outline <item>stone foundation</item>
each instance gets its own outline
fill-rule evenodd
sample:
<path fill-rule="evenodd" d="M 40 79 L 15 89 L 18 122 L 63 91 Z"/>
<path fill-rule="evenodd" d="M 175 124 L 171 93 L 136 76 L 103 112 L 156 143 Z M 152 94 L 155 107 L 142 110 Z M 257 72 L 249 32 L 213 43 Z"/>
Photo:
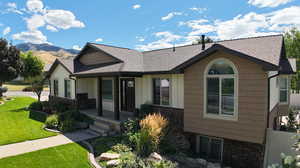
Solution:
<path fill-rule="evenodd" d="M 246 142 L 236 141 L 234 140 L 224 139 L 223 150 L 223 163 L 225 166 L 229 166 L 233 168 L 263 168 L 264 154 L 264 146 L 265 145 Z"/>

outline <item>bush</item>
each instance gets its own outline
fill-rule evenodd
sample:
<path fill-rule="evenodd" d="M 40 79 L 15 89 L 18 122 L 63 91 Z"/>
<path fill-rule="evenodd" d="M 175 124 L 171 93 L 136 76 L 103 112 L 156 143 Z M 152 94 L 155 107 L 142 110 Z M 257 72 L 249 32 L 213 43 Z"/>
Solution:
<path fill-rule="evenodd" d="M 7 87 L 0 87 L 0 93 L 2 93 L 2 94 L 8 91 Z"/>
<path fill-rule="evenodd" d="M 43 110 L 43 106 L 41 102 L 34 102 L 29 105 L 29 109 L 33 110 L 42 111 Z"/>
<path fill-rule="evenodd" d="M 121 128 L 123 133 L 128 136 L 133 135 L 134 133 L 138 132 L 138 131 L 140 128 L 139 124 L 139 120 L 137 119 L 128 119 L 127 121 L 123 122 L 121 126 L 123 128 Z"/>
<path fill-rule="evenodd" d="M 42 102 L 43 110 L 43 111 L 49 114 L 51 114 L 52 113 L 51 106 L 49 101 L 44 101 Z"/>
<path fill-rule="evenodd" d="M 132 148 L 124 144 L 121 144 L 119 143 L 111 147 L 112 151 L 118 153 L 124 153 L 129 152 L 133 149 Z"/>
<path fill-rule="evenodd" d="M 45 127 L 48 128 L 53 129 L 57 129 L 59 124 L 58 116 L 56 115 L 52 115 L 48 116 L 45 122 Z"/>
<path fill-rule="evenodd" d="M 135 152 L 136 150 L 137 155 L 144 157 L 146 157 L 150 155 L 154 150 L 154 147 L 153 140 L 148 130 L 144 129 L 143 129 L 129 137 L 129 141 L 133 144 L 134 144 Z"/>
<path fill-rule="evenodd" d="M 33 92 L 33 88 L 30 86 L 28 86 L 24 88 L 21 90 L 24 92 Z"/>
<path fill-rule="evenodd" d="M 75 125 L 75 120 L 73 119 L 68 119 L 63 121 L 62 121 L 59 126 L 59 130 L 63 132 L 70 132 L 75 130 L 74 123 Z"/>
<path fill-rule="evenodd" d="M 143 130 L 147 130 L 147 131 L 151 137 L 152 141 L 153 139 L 153 143 L 156 151 L 157 149 L 158 151 L 158 147 L 162 138 L 163 138 L 165 131 L 165 129 L 168 125 L 168 120 L 164 118 L 161 114 L 152 114 L 147 116 L 142 120 L 140 121 L 140 125 L 142 129 Z"/>
<path fill-rule="evenodd" d="M 142 104 L 140 110 L 140 117 L 142 117 L 142 118 L 152 113 L 153 113 L 153 109 L 151 105 L 149 104 Z"/>
<path fill-rule="evenodd" d="M 70 109 L 69 106 L 69 105 L 62 103 L 57 101 L 57 102 L 52 103 L 53 110 L 57 112 L 58 113 L 62 113 L 68 111 Z"/>

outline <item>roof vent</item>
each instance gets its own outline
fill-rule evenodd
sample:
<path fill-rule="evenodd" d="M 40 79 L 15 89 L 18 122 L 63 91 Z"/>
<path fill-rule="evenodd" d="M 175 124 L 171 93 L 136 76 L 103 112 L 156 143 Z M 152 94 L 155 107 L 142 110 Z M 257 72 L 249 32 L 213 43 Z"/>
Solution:
<path fill-rule="evenodd" d="M 201 38 L 202 50 L 205 50 L 205 35 L 201 35 Z"/>

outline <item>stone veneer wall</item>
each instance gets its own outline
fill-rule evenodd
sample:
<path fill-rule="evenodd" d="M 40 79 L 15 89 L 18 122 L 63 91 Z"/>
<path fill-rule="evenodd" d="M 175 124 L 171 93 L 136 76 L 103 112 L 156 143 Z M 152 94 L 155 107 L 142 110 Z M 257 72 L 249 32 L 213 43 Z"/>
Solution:
<path fill-rule="evenodd" d="M 264 154 L 264 145 L 262 144 L 258 144 L 246 142 L 236 141 L 234 140 L 224 139 L 223 150 L 223 163 L 225 166 L 229 166 L 233 168 L 263 168 Z"/>

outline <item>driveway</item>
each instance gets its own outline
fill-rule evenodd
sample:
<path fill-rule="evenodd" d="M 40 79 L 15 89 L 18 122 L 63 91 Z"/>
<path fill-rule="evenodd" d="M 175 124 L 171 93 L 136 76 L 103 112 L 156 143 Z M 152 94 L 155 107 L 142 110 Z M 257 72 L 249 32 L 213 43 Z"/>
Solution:
<path fill-rule="evenodd" d="M 29 92 L 17 91 L 9 91 L 3 94 L 6 96 L 22 96 L 31 97 L 37 99 L 37 95 L 33 92 Z M 41 101 L 46 101 L 48 100 L 49 92 L 50 91 L 43 91 L 41 97 Z"/>

